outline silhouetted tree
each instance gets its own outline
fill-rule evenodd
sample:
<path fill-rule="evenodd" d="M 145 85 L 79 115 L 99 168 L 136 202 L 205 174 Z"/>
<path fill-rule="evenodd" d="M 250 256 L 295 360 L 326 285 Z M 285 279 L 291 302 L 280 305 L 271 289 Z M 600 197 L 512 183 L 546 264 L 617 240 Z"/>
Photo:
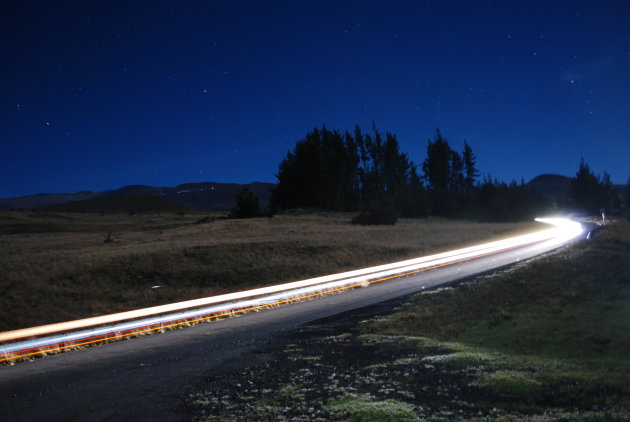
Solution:
<path fill-rule="evenodd" d="M 288 152 L 286 158 L 280 163 L 277 175 L 278 184 L 272 193 L 271 202 L 273 208 L 315 207 L 336 210 L 347 210 L 356 209 L 357 196 L 358 164 L 359 159 L 356 146 L 351 136 L 342 136 L 338 131 L 331 131 L 323 127 L 307 134 L 304 139 L 296 143 L 293 151 Z"/>
<path fill-rule="evenodd" d="M 582 157 L 577 173 L 575 177 L 571 179 L 571 183 L 567 195 L 567 202 L 568 206 L 574 209 L 593 214 L 597 214 L 603 208 L 610 210 L 615 204 L 616 197 L 612 183 L 608 174 L 604 173 L 603 179 L 593 173 Z"/>
<path fill-rule="evenodd" d="M 476 167 L 476 157 L 466 140 L 464 140 L 464 146 L 463 155 L 465 178 L 465 185 L 467 189 L 471 189 L 474 185 L 477 177 L 479 176 L 479 172 Z"/>
<path fill-rule="evenodd" d="M 431 202 L 432 213 L 436 215 L 450 215 L 455 207 L 454 195 L 452 194 L 451 189 L 454 185 L 454 173 L 452 168 L 453 152 L 447 140 L 443 137 L 437 128 L 433 141 L 427 140 L 427 152 L 426 157 L 422 165 L 423 176 L 428 189 Z M 460 167 L 461 160 L 458 160 L 457 166 Z"/>
<path fill-rule="evenodd" d="M 422 169 L 424 174 L 424 178 L 430 191 L 447 191 L 449 187 L 451 149 L 446 139 L 442 137 L 438 128 L 436 131 L 433 141 L 427 140 L 426 157 L 422 165 Z"/>
<path fill-rule="evenodd" d="M 625 189 L 624 196 L 624 207 L 627 218 L 630 219 L 630 178 L 628 178 L 628 182 Z"/>
<path fill-rule="evenodd" d="M 235 200 L 235 205 L 230 214 L 230 217 L 235 218 L 251 218 L 256 217 L 261 215 L 260 207 L 258 199 L 246 186 L 236 195 Z"/>

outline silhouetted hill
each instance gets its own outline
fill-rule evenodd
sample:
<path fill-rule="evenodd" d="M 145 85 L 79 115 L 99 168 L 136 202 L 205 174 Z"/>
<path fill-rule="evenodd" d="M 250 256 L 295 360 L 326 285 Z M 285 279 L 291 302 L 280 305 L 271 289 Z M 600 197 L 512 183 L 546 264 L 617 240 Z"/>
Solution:
<path fill-rule="evenodd" d="M 530 186 L 538 193 L 550 201 L 557 202 L 563 201 L 569 188 L 571 179 L 569 177 L 555 174 L 542 174 L 531 180 L 528 184 Z"/>
<path fill-rule="evenodd" d="M 165 212 L 183 212 L 189 210 L 188 208 L 163 198 L 157 196 L 147 195 L 111 195 L 92 198 L 86 200 L 53 205 L 44 209 L 45 211 L 66 212 L 87 212 L 122 213 Z"/>
<path fill-rule="evenodd" d="M 70 202 L 84 200 L 94 197 L 98 194 L 90 191 L 82 191 L 75 193 L 47 194 L 38 194 L 4 199 L 0 199 L 0 211 L 13 210 L 27 210 L 40 209 L 51 205 Z"/>
<path fill-rule="evenodd" d="M 114 191 L 102 192 L 102 196 L 125 194 L 145 194 L 159 196 L 179 204 L 192 208 L 203 210 L 230 210 L 234 205 L 234 198 L 245 186 L 258 197 L 259 201 L 263 207 L 268 206 L 271 190 L 275 185 L 271 183 L 264 183 L 256 182 L 245 185 L 238 184 L 224 183 L 203 182 L 199 183 L 182 184 L 175 187 L 157 187 L 142 185 L 132 185 L 124 187 Z"/>
<path fill-rule="evenodd" d="M 60 204 L 98 198 L 125 195 L 147 195 L 155 197 L 159 197 L 186 207 L 202 210 L 228 210 L 233 207 L 236 194 L 246 187 L 258 197 L 260 204 L 264 207 L 268 206 L 272 188 L 276 184 L 256 182 L 248 184 L 240 184 L 204 182 L 198 183 L 183 184 L 175 187 L 159 187 L 144 185 L 129 185 L 119 189 L 96 193 L 87 191 L 72 193 L 31 195 L 13 198 L 0 199 L 0 211 L 12 210 L 21 210 L 44 209 L 56 204 Z"/>

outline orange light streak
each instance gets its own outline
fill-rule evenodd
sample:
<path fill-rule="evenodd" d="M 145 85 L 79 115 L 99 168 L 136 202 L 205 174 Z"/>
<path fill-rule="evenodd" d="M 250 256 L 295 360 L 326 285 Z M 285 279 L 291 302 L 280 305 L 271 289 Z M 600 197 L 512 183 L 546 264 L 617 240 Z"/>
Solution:
<path fill-rule="evenodd" d="M 287 303 L 364 286 L 382 281 L 406 276 L 495 254 L 528 245 L 550 241 L 562 243 L 578 235 L 582 230 L 579 224 L 566 219 L 548 218 L 536 220 L 558 227 L 537 232 L 430 256 L 299 281 L 210 297 L 78 320 L 10 331 L 0 334 L 0 342 L 4 342 L 63 331 L 68 331 L 161 314 L 239 299 L 248 298 L 286 291 L 290 293 L 297 288 L 313 287 L 328 282 L 336 281 L 335 285 L 347 280 L 349 284 L 335 287 L 330 286 L 326 289 L 312 293 L 304 292 L 299 296 L 292 297 L 261 305 L 249 306 L 243 303 L 244 308 L 239 308 L 236 302 L 234 308 L 218 313 L 208 313 L 160 322 L 119 331 L 114 336 L 107 332 L 89 337 L 83 337 L 54 344 L 44 344 L 25 349 L 4 353 L 8 357 L 0 358 L 0 362 L 93 344 L 179 326 L 267 308 Z M 374 280 L 367 278 L 371 274 L 382 276 Z M 432 261 L 440 262 L 444 263 L 431 265 Z M 429 267 L 420 267 L 426 263 Z M 394 273 L 397 269 L 403 273 Z M 452 258 L 456 260 L 443 262 Z M 410 270 L 414 265 L 416 269 Z"/>
<path fill-rule="evenodd" d="M 72 344 L 35 351 L 36 352 L 25 353 L 15 352 L 11 357 L 0 358 L 0 362 L 61 351 L 73 348 L 104 342 L 111 340 L 118 340 L 129 337 L 165 329 L 173 328 L 192 323 L 202 322 L 236 314 L 246 313 L 301 300 L 305 300 L 311 298 L 364 286 L 365 285 L 402 277 L 467 261 L 511 250 L 525 245 L 520 245 L 467 258 L 447 263 L 424 268 L 368 281 L 364 281 L 351 285 L 336 288 L 295 298 L 286 299 L 268 304 L 261 305 L 240 309 L 231 310 L 218 314 L 192 319 L 186 319 L 182 321 L 176 321 L 172 323 L 149 328 L 145 327 L 138 329 L 134 329 L 127 333 L 123 334 L 118 334 L 103 338 L 87 341 L 78 340 Z"/>
<path fill-rule="evenodd" d="M 504 244 L 513 244 L 520 241 L 524 242 L 532 236 L 551 238 L 557 236 L 557 229 L 547 229 L 529 235 L 525 235 L 439 254 L 362 269 L 304 280 L 215 296 L 179 302 L 100 316 L 9 331 L 0 333 L 0 343 L 50 334 L 107 324 L 178 311 L 213 304 L 295 289 L 347 278 L 364 275 L 394 268 L 451 257 L 495 246 L 499 247 Z"/>

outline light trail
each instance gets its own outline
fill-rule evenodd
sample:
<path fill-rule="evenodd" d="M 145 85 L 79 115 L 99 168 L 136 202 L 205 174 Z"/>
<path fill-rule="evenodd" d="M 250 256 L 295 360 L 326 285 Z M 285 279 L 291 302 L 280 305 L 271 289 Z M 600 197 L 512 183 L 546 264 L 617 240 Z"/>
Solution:
<path fill-rule="evenodd" d="M 0 352 L 0 362 L 73 348 L 99 342 L 103 342 L 232 315 L 267 308 L 289 302 L 341 291 L 394 278 L 401 277 L 498 253 L 528 245 L 538 244 L 542 249 L 558 246 L 580 235 L 583 231 L 580 224 L 569 220 L 557 218 L 541 218 L 535 220 L 555 227 L 528 234 L 419 258 L 299 281 L 204 298 L 84 319 L 17 330 L 0 333 Z M 65 334 L 50 335 L 64 331 Z"/>

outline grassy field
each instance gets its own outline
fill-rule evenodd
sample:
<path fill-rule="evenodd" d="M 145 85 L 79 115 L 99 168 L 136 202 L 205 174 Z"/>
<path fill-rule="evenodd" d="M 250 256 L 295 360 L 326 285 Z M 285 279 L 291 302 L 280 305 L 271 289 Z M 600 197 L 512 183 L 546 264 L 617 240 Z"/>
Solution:
<path fill-rule="evenodd" d="M 457 285 L 325 319 L 284 334 L 279 344 L 264 351 L 274 357 L 230 373 L 213 375 L 184 395 L 182 407 L 191 420 L 206 421 L 258 420 L 299 421 L 476 421 L 480 422 L 553 421 L 629 421 L 630 414 L 630 222 L 617 222 L 600 231 L 597 236 L 511 268 Z"/>
<path fill-rule="evenodd" d="M 229 220 L 203 214 L 126 214 L 30 213 L 0 212 L 0 331 L 121 311 L 156 304 L 202 297 L 264 285 L 290 281 L 424 255 L 533 229 L 537 224 L 495 224 L 435 219 L 402 220 L 395 226 L 365 227 L 350 224 L 352 215 L 316 213 L 244 220 Z M 156 293 L 149 288 L 154 285 L 163 285 Z"/>

